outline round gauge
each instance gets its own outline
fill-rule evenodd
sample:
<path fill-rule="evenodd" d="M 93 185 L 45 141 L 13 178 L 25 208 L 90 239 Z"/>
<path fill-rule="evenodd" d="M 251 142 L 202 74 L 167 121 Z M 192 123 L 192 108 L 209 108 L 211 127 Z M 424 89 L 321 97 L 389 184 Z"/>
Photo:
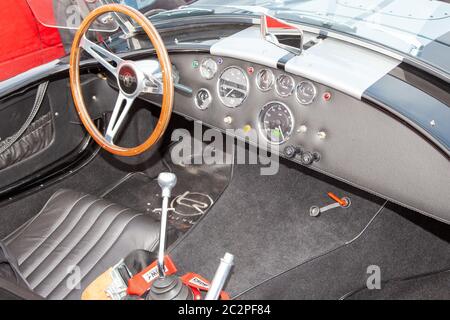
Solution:
<path fill-rule="evenodd" d="M 309 81 L 302 81 L 297 85 L 296 90 L 296 95 L 297 99 L 300 103 L 305 105 L 309 104 L 313 102 L 317 94 L 317 90 L 313 83 Z"/>
<path fill-rule="evenodd" d="M 275 82 L 275 77 L 272 71 L 268 69 L 263 69 L 258 72 L 256 79 L 257 87 L 262 91 L 266 91 L 271 90 Z"/>
<path fill-rule="evenodd" d="M 195 104 L 199 110 L 204 110 L 208 109 L 211 104 L 212 100 L 212 97 L 210 93 L 207 89 L 201 88 L 197 93 L 195 97 Z"/>
<path fill-rule="evenodd" d="M 270 143 L 275 144 L 281 144 L 287 141 L 290 137 L 293 131 L 294 125 L 294 119 L 292 114 L 289 108 L 285 104 L 278 102 L 270 102 L 263 107 L 260 114 L 260 128 L 263 135 Z"/>
<path fill-rule="evenodd" d="M 235 108 L 239 106 L 244 102 L 247 97 L 249 89 L 249 81 L 244 71 L 237 67 L 227 67 L 222 73 L 219 78 L 218 85 L 218 91 L 220 99 L 224 105 L 230 108 Z"/>
<path fill-rule="evenodd" d="M 217 72 L 218 70 L 218 66 L 216 62 L 211 58 L 208 58 L 203 60 L 200 66 L 200 73 L 203 78 L 209 80 L 213 78 Z"/>
<path fill-rule="evenodd" d="M 276 81 L 276 90 L 279 95 L 283 97 L 285 97 L 289 96 L 293 93 L 295 85 L 295 81 L 294 80 L 291 76 L 284 74 L 283 74 L 279 76 L 278 77 Z"/>

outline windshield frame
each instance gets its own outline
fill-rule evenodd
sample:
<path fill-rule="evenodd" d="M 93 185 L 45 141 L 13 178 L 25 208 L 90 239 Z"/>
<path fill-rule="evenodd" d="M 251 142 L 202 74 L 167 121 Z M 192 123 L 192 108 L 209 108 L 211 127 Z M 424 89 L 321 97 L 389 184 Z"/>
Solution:
<path fill-rule="evenodd" d="M 286 22 L 299 26 L 303 31 L 322 34 L 368 48 L 411 64 L 432 74 L 447 82 L 450 82 L 450 68 L 447 61 L 442 59 L 430 49 L 424 54 L 415 54 L 416 50 L 420 53 L 422 49 L 428 50 L 427 44 L 443 45 L 442 50 L 450 55 L 450 45 L 440 40 L 440 29 L 436 27 L 435 20 L 439 20 L 440 25 L 449 25 L 448 29 L 450 34 L 450 15 L 436 19 L 428 19 L 423 17 L 412 32 L 403 27 L 397 29 L 396 19 L 406 19 L 406 14 L 394 16 L 394 20 L 382 21 L 378 24 L 370 20 L 362 20 L 362 24 L 356 25 L 363 31 L 361 35 L 340 30 L 336 25 L 342 25 L 339 20 L 345 19 L 349 21 L 350 26 L 361 22 L 357 20 L 352 20 L 351 15 L 340 13 L 330 19 L 326 17 L 320 24 L 297 19 L 292 19 L 277 16 L 276 12 L 290 12 L 289 7 L 270 7 L 270 2 L 248 6 L 239 4 L 238 1 L 231 1 L 225 5 L 221 5 L 208 0 L 200 0 L 186 7 L 215 9 L 214 16 L 226 14 L 231 15 L 244 15 L 259 20 L 261 14 L 265 13 Z M 438 2 L 438 7 L 440 14 L 447 9 L 447 4 L 443 2 Z M 371 34 L 374 30 L 380 34 L 387 34 L 385 42 L 381 36 L 372 37 Z M 306 15 L 310 12 L 292 9 L 293 14 Z M 432 34 L 416 30 L 427 29 L 431 23 Z M 401 4 L 403 0 L 394 0 L 390 3 Z M 338 20 L 334 23 L 327 23 L 330 21 Z M 399 45 L 392 46 L 393 41 Z M 379 26 L 372 30 L 371 26 Z M 314 16 L 319 18 L 320 14 Z"/>

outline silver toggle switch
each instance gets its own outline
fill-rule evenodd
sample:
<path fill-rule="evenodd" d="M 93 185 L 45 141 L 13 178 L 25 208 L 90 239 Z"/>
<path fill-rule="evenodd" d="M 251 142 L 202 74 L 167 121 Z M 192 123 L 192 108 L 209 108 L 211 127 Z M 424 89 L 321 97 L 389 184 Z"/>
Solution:
<path fill-rule="evenodd" d="M 319 131 L 317 134 L 318 138 L 321 140 L 325 140 L 327 136 L 326 132 L 324 131 Z"/>
<path fill-rule="evenodd" d="M 308 129 L 306 125 L 301 125 L 297 130 L 298 133 L 306 133 Z"/>
<path fill-rule="evenodd" d="M 230 116 L 228 116 L 224 118 L 224 123 L 228 125 L 229 125 L 233 122 L 233 118 Z"/>

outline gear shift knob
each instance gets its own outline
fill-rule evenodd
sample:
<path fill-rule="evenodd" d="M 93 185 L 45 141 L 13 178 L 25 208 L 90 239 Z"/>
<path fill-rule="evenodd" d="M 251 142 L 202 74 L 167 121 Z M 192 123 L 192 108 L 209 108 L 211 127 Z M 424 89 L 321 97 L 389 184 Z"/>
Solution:
<path fill-rule="evenodd" d="M 177 178 L 175 174 L 167 172 L 164 172 L 159 174 L 158 179 L 158 183 L 162 190 L 162 197 L 169 197 L 171 196 L 171 192 L 173 188 L 176 184 L 177 182 Z"/>
<path fill-rule="evenodd" d="M 161 217 L 160 238 L 158 256 L 158 269 L 160 278 L 164 278 L 165 274 L 164 257 L 165 253 L 167 221 L 169 200 L 171 196 L 171 192 L 173 188 L 177 182 L 177 178 L 175 174 L 167 172 L 159 173 L 158 179 L 158 183 L 161 188 L 162 203 L 161 212 Z"/>

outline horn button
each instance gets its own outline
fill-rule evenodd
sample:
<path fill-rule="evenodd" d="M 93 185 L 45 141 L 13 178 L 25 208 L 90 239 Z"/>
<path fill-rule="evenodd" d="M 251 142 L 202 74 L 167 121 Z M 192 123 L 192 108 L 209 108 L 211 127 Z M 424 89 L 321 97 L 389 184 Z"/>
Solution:
<path fill-rule="evenodd" d="M 132 66 L 128 64 L 121 66 L 118 73 L 118 81 L 120 89 L 127 95 L 133 95 L 137 93 L 138 87 L 138 76 L 136 71 L 133 66 Z"/>

